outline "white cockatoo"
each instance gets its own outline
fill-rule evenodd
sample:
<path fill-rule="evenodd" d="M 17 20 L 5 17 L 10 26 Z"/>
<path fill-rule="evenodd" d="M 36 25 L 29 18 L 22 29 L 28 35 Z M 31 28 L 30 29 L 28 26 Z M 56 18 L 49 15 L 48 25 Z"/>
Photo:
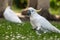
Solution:
<path fill-rule="evenodd" d="M 10 6 L 8 6 L 5 10 L 3 16 L 4 14 L 4 18 L 9 21 L 11 22 L 18 23 L 22 23 L 22 22 L 18 17 L 13 10 L 10 9 Z"/>
<path fill-rule="evenodd" d="M 42 31 L 44 33 L 53 31 L 52 32 L 60 33 L 60 30 L 58 29 L 54 26 L 45 18 L 38 14 L 34 8 L 30 7 L 29 9 L 28 7 L 28 11 L 27 16 L 28 14 L 30 18 L 30 22 L 34 30 L 35 28 L 37 33 L 38 31 L 38 35 L 40 30 L 40 34 Z"/>

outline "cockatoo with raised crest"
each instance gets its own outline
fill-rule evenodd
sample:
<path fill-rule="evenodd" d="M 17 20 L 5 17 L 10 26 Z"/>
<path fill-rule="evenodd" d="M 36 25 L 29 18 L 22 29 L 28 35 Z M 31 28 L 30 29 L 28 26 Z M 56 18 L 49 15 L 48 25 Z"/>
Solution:
<path fill-rule="evenodd" d="M 4 14 L 4 18 L 9 21 L 11 22 L 18 23 L 22 23 L 22 22 L 18 17 L 13 10 L 10 9 L 10 6 L 8 6 L 5 10 L 3 16 Z"/>
<path fill-rule="evenodd" d="M 44 33 L 49 32 L 53 31 L 52 32 L 60 33 L 60 30 L 58 29 L 54 26 L 45 18 L 38 14 L 34 8 L 31 7 L 27 9 L 29 10 L 26 11 L 28 11 L 26 15 L 28 15 L 30 18 L 30 22 L 34 30 L 35 28 L 36 30 L 36 31 L 38 34 L 42 32 Z M 39 33 L 39 31 L 40 31 L 40 32 Z"/>

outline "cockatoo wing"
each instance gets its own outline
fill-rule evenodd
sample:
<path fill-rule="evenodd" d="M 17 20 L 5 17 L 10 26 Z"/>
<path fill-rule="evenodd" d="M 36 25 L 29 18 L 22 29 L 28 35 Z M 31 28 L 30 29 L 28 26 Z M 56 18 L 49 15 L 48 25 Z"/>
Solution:
<path fill-rule="evenodd" d="M 4 16 L 6 20 L 17 23 L 22 23 L 22 22 L 15 13 L 16 12 L 14 12 L 8 7 L 7 7 L 4 13 Z"/>
<path fill-rule="evenodd" d="M 49 31 L 58 32 L 60 33 L 60 30 L 59 30 L 54 26 L 46 19 L 43 17 L 41 17 L 40 20 L 40 22 L 42 26 L 42 28 L 49 30 Z"/>
<path fill-rule="evenodd" d="M 41 28 L 41 25 L 39 21 L 41 21 L 39 19 L 32 17 L 30 17 L 30 22 L 33 27 L 33 30 L 35 27 L 37 31 L 38 30 Z"/>

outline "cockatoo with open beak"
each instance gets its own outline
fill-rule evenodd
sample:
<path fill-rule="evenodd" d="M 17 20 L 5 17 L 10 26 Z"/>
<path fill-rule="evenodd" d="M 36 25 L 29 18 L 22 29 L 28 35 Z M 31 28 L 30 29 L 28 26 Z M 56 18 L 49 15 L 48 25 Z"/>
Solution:
<path fill-rule="evenodd" d="M 34 30 L 35 28 L 37 33 L 38 34 L 42 32 L 45 33 L 47 32 L 51 32 L 52 31 L 53 32 L 60 33 L 60 30 L 58 29 L 54 26 L 45 18 L 38 14 L 34 8 L 30 7 L 29 9 L 28 7 L 28 13 L 27 14 L 30 18 L 30 22 Z M 39 31 L 40 31 L 40 32 L 39 33 Z"/>
<path fill-rule="evenodd" d="M 22 23 L 22 22 L 18 17 L 13 10 L 10 9 L 10 6 L 8 6 L 5 10 L 3 16 L 4 14 L 4 18 L 9 21 L 11 22 L 18 23 Z"/>

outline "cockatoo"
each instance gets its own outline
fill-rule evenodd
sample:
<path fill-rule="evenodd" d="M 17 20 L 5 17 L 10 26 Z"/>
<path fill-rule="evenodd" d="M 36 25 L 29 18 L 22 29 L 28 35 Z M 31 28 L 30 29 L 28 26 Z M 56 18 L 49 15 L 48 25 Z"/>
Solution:
<path fill-rule="evenodd" d="M 53 32 L 60 33 L 60 30 L 58 29 L 54 26 L 45 18 L 38 14 L 34 8 L 31 7 L 29 8 L 28 9 L 27 15 L 30 17 L 30 22 L 34 30 L 35 28 L 37 33 L 38 34 L 42 32 L 44 33 L 49 32 Z M 39 31 L 40 31 L 40 32 L 39 33 Z"/>
<path fill-rule="evenodd" d="M 5 10 L 3 16 L 4 14 L 4 18 L 9 21 L 11 22 L 18 23 L 22 23 L 22 22 L 18 17 L 13 10 L 10 9 L 10 6 L 8 6 Z"/>

